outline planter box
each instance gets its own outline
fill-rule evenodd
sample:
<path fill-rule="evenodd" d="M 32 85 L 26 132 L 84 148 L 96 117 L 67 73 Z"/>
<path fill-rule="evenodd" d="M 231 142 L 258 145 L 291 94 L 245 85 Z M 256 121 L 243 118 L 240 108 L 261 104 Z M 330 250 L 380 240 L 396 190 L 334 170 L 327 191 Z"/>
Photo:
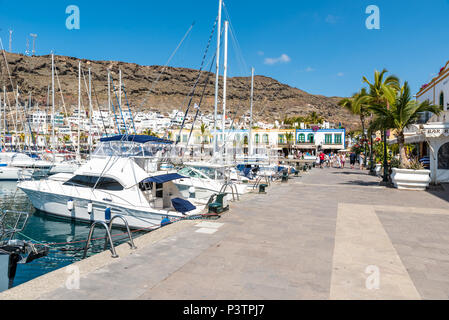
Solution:
<path fill-rule="evenodd" d="M 376 164 L 375 171 L 376 176 L 378 176 L 378 177 L 382 176 L 382 165 L 380 164 Z"/>
<path fill-rule="evenodd" d="M 429 170 L 417 170 L 401 169 L 393 168 L 393 172 L 391 178 L 393 182 L 395 187 L 402 190 L 408 190 L 425 191 L 429 185 L 431 181 L 430 175 L 431 171 Z"/>

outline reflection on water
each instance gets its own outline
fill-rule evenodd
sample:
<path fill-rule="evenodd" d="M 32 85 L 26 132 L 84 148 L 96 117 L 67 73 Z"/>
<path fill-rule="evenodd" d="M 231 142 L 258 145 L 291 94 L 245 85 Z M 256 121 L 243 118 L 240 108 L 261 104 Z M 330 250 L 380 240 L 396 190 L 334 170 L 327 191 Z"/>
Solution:
<path fill-rule="evenodd" d="M 85 223 L 81 223 L 51 216 L 35 210 L 25 194 L 17 188 L 17 182 L 0 182 L 0 208 L 3 210 L 11 210 L 29 212 L 31 215 L 27 225 L 23 231 L 17 235 L 16 239 L 32 240 L 33 243 L 38 243 L 50 244 L 50 252 L 48 256 L 34 261 L 25 265 L 18 265 L 17 272 L 14 282 L 14 286 L 16 286 L 52 271 L 66 266 L 74 262 L 81 260 L 85 243 L 84 242 L 67 244 L 70 242 L 85 241 L 88 236 L 90 226 Z M 92 247 L 89 251 L 89 255 L 95 254 L 103 251 L 104 240 L 99 240 L 92 243 Z M 105 237 L 104 229 L 97 228 L 94 233 L 93 239 Z M 125 235 L 114 237 L 114 244 L 118 245 L 127 241 Z M 122 234 L 123 230 L 113 230 L 113 234 Z M 144 233 L 134 233 L 132 237 L 136 237 Z"/>

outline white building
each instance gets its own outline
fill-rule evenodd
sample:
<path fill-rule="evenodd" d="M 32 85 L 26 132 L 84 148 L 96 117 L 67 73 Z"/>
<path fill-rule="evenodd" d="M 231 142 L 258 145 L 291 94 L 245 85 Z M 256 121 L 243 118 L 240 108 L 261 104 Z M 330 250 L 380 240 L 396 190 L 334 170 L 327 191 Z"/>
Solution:
<path fill-rule="evenodd" d="M 415 132 L 406 136 L 406 143 L 420 143 L 421 155 L 430 157 L 430 166 L 432 182 L 435 183 L 449 182 L 449 113 L 448 109 L 449 105 L 449 61 L 444 67 L 440 69 L 438 76 L 434 78 L 431 82 L 422 86 L 416 97 L 418 102 L 429 101 L 431 104 L 443 106 L 444 111 L 439 117 L 431 114 L 424 114 L 421 120 L 422 124 L 415 127 Z"/>

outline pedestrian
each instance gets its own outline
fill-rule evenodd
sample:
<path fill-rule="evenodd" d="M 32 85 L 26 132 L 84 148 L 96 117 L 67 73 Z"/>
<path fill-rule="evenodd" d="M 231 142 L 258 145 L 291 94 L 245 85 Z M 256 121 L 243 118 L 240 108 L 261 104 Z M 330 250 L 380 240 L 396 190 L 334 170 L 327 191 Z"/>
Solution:
<path fill-rule="evenodd" d="M 356 155 L 353 151 L 350 155 L 350 163 L 351 169 L 354 169 L 356 161 Z"/>
<path fill-rule="evenodd" d="M 340 160 L 341 164 L 341 168 L 344 169 L 345 167 L 346 157 L 346 153 L 342 153 L 340 157 L 341 158 Z"/>
<path fill-rule="evenodd" d="M 336 154 L 335 157 L 337 168 L 341 168 L 341 159 L 340 155 Z"/>
<path fill-rule="evenodd" d="M 360 170 L 363 170 L 364 168 L 364 161 L 365 157 L 363 152 L 362 152 L 359 157 Z"/>
<path fill-rule="evenodd" d="M 323 167 L 325 160 L 325 154 L 322 152 L 321 151 L 320 158 L 320 168 L 323 169 Z"/>

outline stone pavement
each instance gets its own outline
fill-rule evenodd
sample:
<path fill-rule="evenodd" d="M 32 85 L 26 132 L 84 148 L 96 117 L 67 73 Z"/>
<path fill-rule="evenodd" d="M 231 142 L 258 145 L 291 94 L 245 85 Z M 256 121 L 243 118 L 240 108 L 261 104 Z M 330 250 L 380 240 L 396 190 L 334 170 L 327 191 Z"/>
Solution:
<path fill-rule="evenodd" d="M 33 286 L 33 281 L 0 295 L 0 299 L 17 298 L 62 299 L 221 299 L 229 300 L 258 299 L 449 299 L 449 193 L 442 188 L 429 192 L 400 191 L 379 186 L 379 179 L 359 170 L 341 169 L 314 169 L 311 173 L 290 180 L 288 184 L 276 184 L 270 187 L 267 195 L 247 195 L 239 202 L 231 203 L 231 211 L 217 221 L 191 222 L 158 231 L 147 237 L 159 237 L 148 244 L 141 241 L 139 249 L 116 260 L 111 259 L 104 253 L 107 264 L 95 266 L 95 257 L 79 262 L 81 277 L 79 290 L 68 290 L 65 286 L 66 280 L 61 278 L 56 287 L 42 285 L 38 294 L 32 296 L 20 293 L 27 291 L 27 286 Z M 125 247 L 120 252 L 131 251 Z M 52 275 L 48 275 L 50 284 Z"/>

